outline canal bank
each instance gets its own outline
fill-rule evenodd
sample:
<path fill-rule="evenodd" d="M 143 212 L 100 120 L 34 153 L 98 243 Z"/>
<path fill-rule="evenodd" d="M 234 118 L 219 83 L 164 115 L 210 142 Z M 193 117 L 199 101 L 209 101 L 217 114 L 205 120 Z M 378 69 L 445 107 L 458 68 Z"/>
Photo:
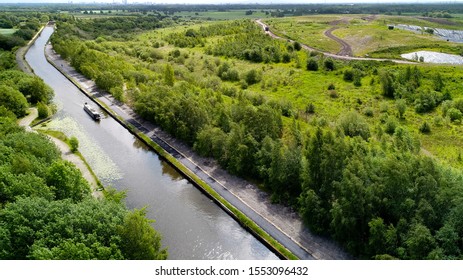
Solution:
<path fill-rule="evenodd" d="M 241 216 L 234 209 L 238 208 L 245 216 L 249 217 L 263 229 L 300 258 L 307 259 L 344 259 L 349 257 L 338 246 L 329 240 L 311 234 L 303 225 L 299 216 L 287 207 L 271 204 L 267 194 L 261 191 L 255 186 L 241 179 L 230 175 L 218 167 L 217 163 L 212 160 L 199 157 L 192 152 L 190 148 L 177 141 L 154 125 L 141 119 L 126 105 L 115 100 L 109 95 L 98 90 L 93 82 L 80 75 L 54 52 L 49 44 L 45 49 L 49 61 L 84 92 L 98 102 L 100 106 L 147 143 L 151 145 L 155 144 L 160 147 L 156 149 L 164 157 L 169 160 L 183 173 L 203 189 L 210 187 L 221 196 L 222 200 L 213 195 L 222 208 L 224 204 L 231 203 L 234 207 L 225 207 L 236 216 Z"/>

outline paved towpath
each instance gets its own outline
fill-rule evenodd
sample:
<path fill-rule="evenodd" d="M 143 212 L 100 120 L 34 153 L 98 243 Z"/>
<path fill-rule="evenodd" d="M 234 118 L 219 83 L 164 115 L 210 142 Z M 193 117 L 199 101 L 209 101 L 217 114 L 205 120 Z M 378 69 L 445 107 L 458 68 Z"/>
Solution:
<path fill-rule="evenodd" d="M 136 115 L 130 107 L 116 100 L 110 95 L 98 89 L 94 82 L 78 73 L 52 49 L 52 46 L 48 44 L 45 49 L 46 55 L 58 70 L 70 77 L 71 81 L 80 86 L 86 94 L 103 103 L 119 116 L 149 137 L 208 184 L 225 199 L 251 219 L 263 229 L 301 259 L 347 259 L 351 257 L 330 240 L 312 234 L 303 224 L 299 215 L 286 206 L 271 204 L 268 194 L 260 190 L 254 185 L 244 180 L 232 175 L 221 169 L 215 160 L 198 156 L 187 146 L 164 132 L 158 127 Z"/>

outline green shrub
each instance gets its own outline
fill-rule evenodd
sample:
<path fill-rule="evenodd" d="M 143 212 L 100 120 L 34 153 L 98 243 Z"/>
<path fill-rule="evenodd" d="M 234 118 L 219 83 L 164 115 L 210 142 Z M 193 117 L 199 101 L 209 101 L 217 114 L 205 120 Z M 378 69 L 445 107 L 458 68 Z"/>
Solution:
<path fill-rule="evenodd" d="M 329 58 L 327 58 L 324 62 L 324 64 L 325 70 L 330 71 L 336 70 L 335 69 L 335 63 L 333 59 Z"/>
<path fill-rule="evenodd" d="M 306 108 L 306 113 L 311 114 L 315 113 L 315 105 L 313 103 L 309 103 Z"/>
<path fill-rule="evenodd" d="M 248 85 L 252 85 L 258 83 L 261 79 L 261 78 L 258 72 L 254 69 L 253 69 L 249 71 L 245 74 L 245 80 Z"/>
<path fill-rule="evenodd" d="M 77 138 L 73 136 L 73 137 L 70 138 L 69 142 L 71 150 L 71 152 L 76 153 L 78 149 L 79 143 Z"/>
<path fill-rule="evenodd" d="M 49 115 L 49 110 L 47 105 L 41 102 L 39 102 L 37 103 L 38 117 L 43 119 L 48 117 Z"/>
<path fill-rule="evenodd" d="M 462 117 L 462 115 L 461 111 L 455 108 L 451 108 L 447 110 L 447 115 L 453 123 L 455 121 L 460 121 Z"/>
<path fill-rule="evenodd" d="M 350 111 L 340 117 L 339 122 L 339 127 L 344 133 L 344 135 L 351 137 L 359 136 L 366 140 L 370 137 L 370 133 L 368 124 L 361 115 L 360 115 L 355 111 Z"/>
<path fill-rule="evenodd" d="M 317 60 L 316 60 L 312 58 L 307 61 L 307 70 L 312 71 L 318 71 L 318 64 Z"/>
<path fill-rule="evenodd" d="M 425 133 L 426 134 L 431 132 L 431 125 L 427 122 L 426 121 L 420 126 L 419 130 L 421 133 Z"/>
<path fill-rule="evenodd" d="M 344 72 L 343 77 L 344 81 L 351 82 L 354 80 L 354 73 L 353 69 L 346 69 Z"/>
<path fill-rule="evenodd" d="M 385 132 L 391 135 L 394 133 L 397 126 L 397 125 L 396 121 L 392 118 L 388 118 L 387 122 L 386 120 Z"/>
<path fill-rule="evenodd" d="M 370 107 L 366 107 L 368 108 L 365 108 L 363 112 L 365 116 L 369 117 L 373 117 L 374 113 L 373 109 Z"/>

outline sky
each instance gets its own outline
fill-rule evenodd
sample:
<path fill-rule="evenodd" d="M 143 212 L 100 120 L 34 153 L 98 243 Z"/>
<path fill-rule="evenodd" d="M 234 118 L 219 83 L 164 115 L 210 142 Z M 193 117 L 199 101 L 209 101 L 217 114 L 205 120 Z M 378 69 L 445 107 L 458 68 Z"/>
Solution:
<path fill-rule="evenodd" d="M 139 3 L 168 4 L 237 4 L 237 3 L 241 4 L 245 3 L 250 4 L 270 4 L 289 3 L 302 4 L 325 3 L 366 3 L 431 3 L 435 2 L 448 3 L 463 3 L 463 0 L 353 0 L 349 1 L 341 0 L 127 0 L 128 4 Z M 0 0 L 0 4 L 3 3 L 68 3 L 72 1 L 74 3 L 121 3 L 123 0 Z"/>

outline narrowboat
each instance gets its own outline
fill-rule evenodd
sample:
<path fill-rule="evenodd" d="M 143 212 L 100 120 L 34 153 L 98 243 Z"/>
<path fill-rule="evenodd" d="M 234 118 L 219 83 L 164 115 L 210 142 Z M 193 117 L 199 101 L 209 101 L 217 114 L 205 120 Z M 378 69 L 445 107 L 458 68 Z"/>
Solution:
<path fill-rule="evenodd" d="M 87 103 L 85 103 L 84 106 L 84 110 L 96 121 L 100 120 L 101 117 L 100 114 Z"/>

